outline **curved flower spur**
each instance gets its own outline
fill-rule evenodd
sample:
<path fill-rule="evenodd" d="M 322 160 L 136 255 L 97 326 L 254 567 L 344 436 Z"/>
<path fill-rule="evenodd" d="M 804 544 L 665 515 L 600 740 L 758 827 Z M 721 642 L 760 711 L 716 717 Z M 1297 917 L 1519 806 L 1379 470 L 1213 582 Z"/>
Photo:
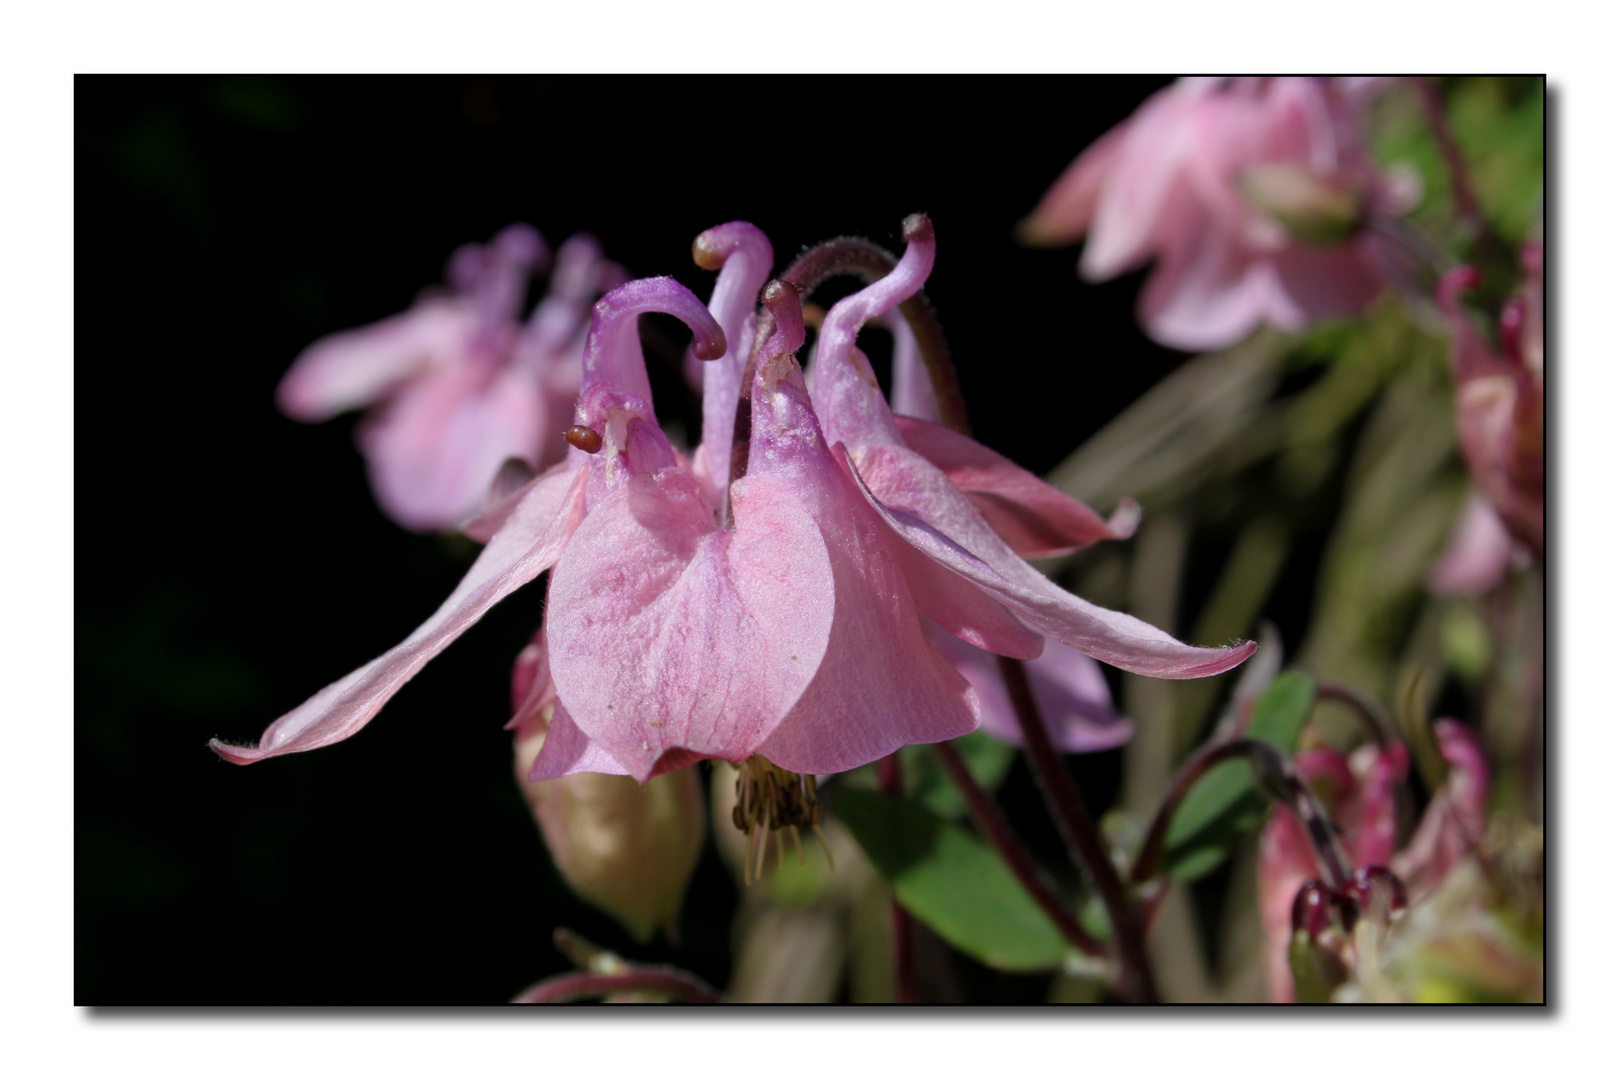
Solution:
<path fill-rule="evenodd" d="M 546 293 L 525 324 L 518 320 L 531 273 L 543 271 L 549 255 L 541 235 L 527 225 L 512 225 L 485 244 L 466 244 L 452 255 L 447 270 L 450 291 L 426 293 L 410 310 L 373 325 L 325 337 L 305 350 L 278 386 L 278 404 L 292 418 L 313 423 L 354 408 L 373 407 L 357 431 L 377 500 L 389 517 L 409 529 L 430 530 L 454 526 L 478 505 L 501 466 L 511 459 L 522 463 L 528 475 L 561 459 L 566 448 L 561 435 L 581 386 L 581 360 L 592 299 L 626 279 L 623 268 L 604 259 L 599 244 L 587 234 L 572 235 L 557 252 Z"/>

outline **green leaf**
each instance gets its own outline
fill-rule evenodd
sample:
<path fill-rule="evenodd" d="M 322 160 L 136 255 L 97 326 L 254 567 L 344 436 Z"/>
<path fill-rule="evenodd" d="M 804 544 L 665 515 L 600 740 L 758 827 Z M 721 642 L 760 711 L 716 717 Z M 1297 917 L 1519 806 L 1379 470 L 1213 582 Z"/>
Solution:
<path fill-rule="evenodd" d="M 933 747 L 928 745 L 905 746 L 900 753 L 908 790 L 913 799 L 944 819 L 955 821 L 964 817 L 967 811 L 966 802 L 946 771 Z M 951 745 L 958 752 L 974 779 L 983 790 L 993 794 L 1000 786 L 1016 755 L 1016 749 L 979 730 L 952 741 Z"/>
<path fill-rule="evenodd" d="M 1062 934 L 1030 897 L 994 851 L 960 827 L 947 822 L 913 802 L 875 792 L 840 787 L 828 793 L 828 802 L 880 873 L 889 881 L 900 904 L 954 947 L 989 966 L 1007 971 L 1047 971 L 1058 967 L 1070 949 Z"/>
<path fill-rule="evenodd" d="M 1243 838 L 1259 829 L 1269 808 L 1269 799 L 1256 787 L 1251 766 L 1243 760 L 1229 760 L 1214 766 L 1197 781 L 1174 813 L 1166 837 L 1165 873 L 1174 880 L 1194 880 L 1218 866 Z M 1280 675 L 1258 700 L 1245 736 L 1270 743 L 1291 756 L 1316 700 L 1316 684 L 1307 674 L 1293 672 Z"/>

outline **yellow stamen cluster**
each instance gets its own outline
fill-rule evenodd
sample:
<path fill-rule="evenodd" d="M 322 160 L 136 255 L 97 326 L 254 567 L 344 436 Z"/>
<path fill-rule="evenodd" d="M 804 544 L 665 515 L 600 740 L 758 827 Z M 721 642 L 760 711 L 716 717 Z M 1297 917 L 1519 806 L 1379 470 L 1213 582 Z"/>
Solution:
<path fill-rule="evenodd" d="M 804 853 L 798 830 L 800 826 L 813 829 L 827 857 L 829 872 L 834 868 L 833 856 L 819 825 L 822 814 L 816 795 L 816 781 L 813 775 L 796 774 L 780 768 L 757 754 L 740 763 L 736 786 L 737 801 L 732 813 L 733 824 L 748 837 L 743 868 L 745 885 L 761 877 L 766 849 L 772 836 L 785 828 L 791 836 L 798 853 L 800 865 L 804 865 Z M 778 869 L 783 865 L 783 839 L 776 835 Z"/>

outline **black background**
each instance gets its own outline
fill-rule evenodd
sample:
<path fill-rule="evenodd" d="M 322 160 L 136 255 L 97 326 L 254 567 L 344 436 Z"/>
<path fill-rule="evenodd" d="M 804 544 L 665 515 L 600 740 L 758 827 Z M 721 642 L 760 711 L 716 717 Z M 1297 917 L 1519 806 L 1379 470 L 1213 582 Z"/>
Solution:
<path fill-rule="evenodd" d="M 496 1003 L 564 965 L 549 940 L 559 924 L 642 958 L 676 962 L 723 986 L 735 890 L 710 847 L 687 900 L 681 946 L 634 947 L 610 920 L 572 898 L 552 868 L 512 781 L 507 703 L 509 664 L 537 623 L 540 584 L 514 595 L 419 675 L 361 735 L 334 747 L 240 768 L 215 759 L 206 740 L 254 741 L 269 721 L 404 636 L 446 596 L 476 551 L 468 542 L 405 533 L 376 510 L 353 442 L 353 417 L 306 427 L 277 413 L 271 391 L 295 355 L 315 338 L 403 310 L 456 246 L 525 219 L 552 243 L 585 229 L 635 275 L 670 274 L 706 297 L 713 276 L 691 264 L 690 240 L 705 227 L 743 217 L 767 231 L 782 268 L 802 247 L 836 235 L 864 234 L 897 251 L 903 216 L 928 211 L 940 242 L 928 290 L 956 357 L 978 437 L 1034 471 L 1047 470 L 1181 360 L 1142 338 L 1131 315 L 1141 276 L 1084 287 L 1075 274 L 1076 249 L 1031 252 L 1013 242 L 1012 228 L 1080 149 L 1128 114 L 1163 80 L 842 78 L 686 79 L 78 79 L 76 86 L 76 1001 L 80 1004 Z"/>

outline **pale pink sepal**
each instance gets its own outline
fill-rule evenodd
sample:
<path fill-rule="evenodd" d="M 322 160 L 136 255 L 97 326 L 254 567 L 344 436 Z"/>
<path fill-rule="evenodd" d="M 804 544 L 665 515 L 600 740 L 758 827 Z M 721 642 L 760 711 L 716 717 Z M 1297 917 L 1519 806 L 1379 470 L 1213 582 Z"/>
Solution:
<path fill-rule="evenodd" d="M 958 489 L 925 459 L 902 447 L 876 446 L 860 449 L 856 460 L 846 459 L 851 475 L 874 508 L 899 536 L 962 579 L 958 588 L 979 588 L 1011 608 L 1029 626 L 1099 660 L 1135 673 L 1164 678 L 1195 678 L 1222 673 L 1247 659 L 1256 650 L 1253 641 L 1228 648 L 1200 648 L 1186 645 L 1137 618 L 1094 605 L 1061 589 L 1009 550 Z"/>
<path fill-rule="evenodd" d="M 1025 662 L 1029 683 L 1042 720 L 1058 748 L 1067 753 L 1085 753 L 1111 749 L 1127 742 L 1133 733 L 1132 723 L 1115 712 L 1107 682 L 1098 661 L 1057 641 L 1049 639 L 1041 656 Z M 932 639 L 934 645 L 972 685 L 979 698 L 982 730 L 1000 740 L 1019 747 L 1024 745 L 1020 726 L 995 655 L 937 630 Z"/>
<path fill-rule="evenodd" d="M 400 645 L 323 690 L 302 705 L 270 725 L 255 748 L 232 746 L 215 739 L 209 744 L 222 757 L 239 765 L 282 754 L 313 749 L 346 739 L 362 728 L 406 681 L 505 596 L 536 577 L 556 562 L 583 515 L 584 472 L 554 474 L 548 483 L 537 484 L 498 531 L 443 606 Z"/>
<path fill-rule="evenodd" d="M 447 299 L 426 300 L 407 311 L 369 326 L 328 336 L 303 350 L 276 390 L 278 405 L 290 416 L 308 423 L 323 420 L 345 411 L 370 405 L 408 378 L 425 370 L 458 362 L 466 340 L 476 329 L 476 316 L 466 306 Z"/>
<path fill-rule="evenodd" d="M 937 467 L 963 492 L 991 526 L 1018 556 L 1029 558 L 1067 554 L 1101 540 L 1129 538 L 1140 522 L 1140 507 L 1134 500 L 1124 499 L 1109 519 L 976 441 L 935 423 L 898 415 L 894 419 L 907 446 Z"/>
<path fill-rule="evenodd" d="M 736 761 L 753 753 L 796 701 L 820 664 L 832 618 L 832 573 L 817 525 L 788 486 L 768 476 L 750 475 L 733 486 L 735 530 L 720 530 L 692 475 L 674 468 L 631 477 L 592 508 L 554 574 L 547 625 L 551 667 L 560 695 L 582 731 L 640 779 L 646 779 L 666 750 L 679 748 Z"/>
<path fill-rule="evenodd" d="M 527 779 L 531 781 L 549 780 L 579 773 L 598 773 L 614 775 L 630 775 L 630 771 L 584 734 L 560 701 L 556 701 L 544 744 L 528 772 Z"/>

